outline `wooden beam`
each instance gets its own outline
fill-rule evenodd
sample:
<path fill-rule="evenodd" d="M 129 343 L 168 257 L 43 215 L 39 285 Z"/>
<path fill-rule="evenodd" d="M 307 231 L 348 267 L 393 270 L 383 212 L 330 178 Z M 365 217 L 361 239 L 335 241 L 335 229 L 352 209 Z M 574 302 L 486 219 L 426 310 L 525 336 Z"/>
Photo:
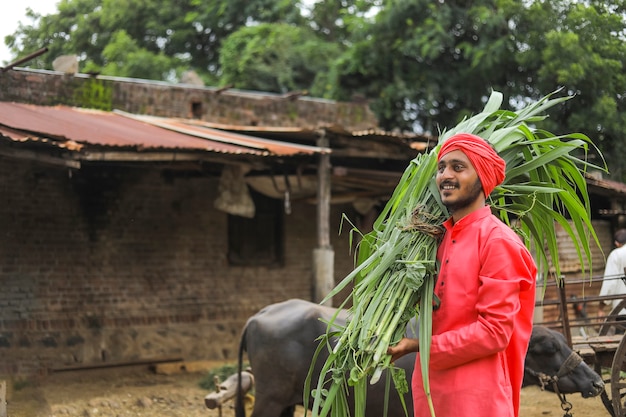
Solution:
<path fill-rule="evenodd" d="M 396 182 L 399 182 L 404 172 L 402 171 L 394 171 L 382 170 L 370 169 L 356 168 L 340 166 L 333 166 L 333 176 L 351 176 L 349 177 L 359 176 L 368 178 L 375 177 L 383 177 Z"/>
<path fill-rule="evenodd" d="M 100 161 L 112 161 L 135 162 L 167 162 L 190 161 L 201 161 L 204 157 L 196 153 L 161 152 L 128 152 L 106 151 L 99 152 L 89 151 L 82 151 L 78 157 L 82 160 L 91 162 Z"/>
<path fill-rule="evenodd" d="M 158 163 L 203 162 L 215 163 L 225 165 L 246 163 L 256 170 L 264 170 L 269 169 L 274 160 L 268 158 L 248 157 L 244 155 L 211 154 L 192 152 L 128 152 L 106 151 L 101 152 L 85 151 L 76 156 L 76 158 L 86 162 L 154 162 Z"/>
<path fill-rule="evenodd" d="M 10 63 L 5 67 L 0 68 L 1 72 L 5 72 L 12 69 L 14 67 L 20 65 L 33 59 L 49 51 L 47 47 L 44 47 L 22 58 L 17 60 Z"/>
<path fill-rule="evenodd" d="M 354 149 L 337 149 L 333 148 L 332 153 L 333 158 L 359 158 L 380 159 L 401 160 L 409 162 L 413 158 L 415 157 L 415 153 L 408 149 L 404 152 L 375 151 L 377 150 L 369 151 Z"/>
<path fill-rule="evenodd" d="M 20 150 L 12 148 L 0 147 L 0 155 L 1 155 L 13 158 L 30 160 L 49 164 L 78 169 L 81 165 L 79 160 L 72 159 L 48 155 L 48 153 L 38 152 L 30 150 Z"/>
<path fill-rule="evenodd" d="M 333 177 L 333 184 L 356 189 L 367 190 L 376 190 L 380 192 L 384 190 L 388 190 L 393 191 L 398 183 L 397 181 L 381 180 L 373 178 L 369 179 L 353 177 Z"/>

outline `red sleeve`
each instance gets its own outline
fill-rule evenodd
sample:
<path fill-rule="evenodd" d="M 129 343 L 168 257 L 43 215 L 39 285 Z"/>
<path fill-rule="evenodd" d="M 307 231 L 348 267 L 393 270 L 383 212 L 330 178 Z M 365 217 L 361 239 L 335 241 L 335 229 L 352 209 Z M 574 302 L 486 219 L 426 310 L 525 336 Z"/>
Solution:
<path fill-rule="evenodd" d="M 433 336 L 432 340 L 430 365 L 435 369 L 448 369 L 505 350 L 508 345 L 515 327 L 516 316 L 521 312 L 520 291 L 533 291 L 534 300 L 534 285 L 536 271 L 534 261 L 523 244 L 507 239 L 491 239 L 480 258 L 482 263 L 478 280 L 478 301 L 476 305 L 477 319 L 459 328 Z M 527 317 L 529 312 L 525 311 L 521 314 Z"/>

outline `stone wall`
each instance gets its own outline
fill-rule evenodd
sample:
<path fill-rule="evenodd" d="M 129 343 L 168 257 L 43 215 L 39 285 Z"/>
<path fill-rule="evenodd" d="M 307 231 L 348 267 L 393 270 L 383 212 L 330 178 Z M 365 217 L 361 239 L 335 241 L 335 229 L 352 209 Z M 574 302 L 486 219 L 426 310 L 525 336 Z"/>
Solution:
<path fill-rule="evenodd" d="M 234 267 L 227 262 L 227 215 L 213 208 L 218 181 L 215 177 L 167 177 L 157 168 L 98 167 L 96 177 L 89 178 L 84 170 L 74 172 L 33 162 L 0 158 L 0 192 L 4 201 L 0 208 L 0 280 L 3 289 L 0 293 L 0 374 L 44 374 L 51 369 L 73 366 L 118 363 L 167 358 L 182 358 L 186 360 L 235 360 L 240 332 L 247 318 L 267 304 L 295 297 L 312 299 L 312 252 L 316 245 L 315 205 L 293 201 L 292 213 L 284 216 L 284 264 L 276 267 Z M 335 254 L 335 277 L 340 280 L 350 271 L 352 262 L 347 232 L 338 235 L 342 212 L 350 207 L 332 206 L 331 236 Z"/>
<path fill-rule="evenodd" d="M 377 127 L 377 120 L 366 103 L 344 103 L 306 97 L 289 98 L 269 93 L 260 93 L 231 90 L 222 91 L 218 89 L 151 81 L 79 74 L 65 74 L 53 71 L 16 69 L 0 74 L 0 101 L 11 101 L 45 105 L 66 105 L 99 109 L 109 111 L 117 109 L 132 113 L 169 117 L 197 118 L 212 122 L 225 124 L 313 128 L 323 125 L 337 124 L 348 130 L 359 130 Z"/>

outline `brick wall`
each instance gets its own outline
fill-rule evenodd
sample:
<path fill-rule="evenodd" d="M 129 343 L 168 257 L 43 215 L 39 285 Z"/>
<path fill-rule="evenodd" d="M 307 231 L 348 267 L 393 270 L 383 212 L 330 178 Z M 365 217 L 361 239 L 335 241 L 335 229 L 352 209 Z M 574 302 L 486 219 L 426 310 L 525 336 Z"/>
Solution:
<path fill-rule="evenodd" d="M 377 127 L 377 120 L 366 103 L 344 103 L 305 97 L 287 99 L 277 95 L 228 90 L 221 92 L 214 88 L 184 86 L 167 83 L 109 77 L 92 77 L 82 74 L 64 74 L 50 71 L 21 69 L 0 73 L 0 101 L 26 102 L 31 104 L 52 105 L 60 104 L 106 110 L 118 109 L 137 114 L 148 114 L 156 116 L 192 118 L 196 116 L 210 122 L 241 125 L 278 126 L 313 128 L 326 124 L 337 124 L 348 130 L 359 130 Z"/>
<path fill-rule="evenodd" d="M 123 362 L 158 358 L 211 359 L 235 359 L 241 328 L 248 317 L 267 304 L 293 297 L 311 299 L 312 273 L 312 252 L 316 244 L 315 205 L 294 202 L 291 214 L 285 216 L 285 259 L 283 267 L 231 267 L 227 261 L 227 215 L 213 208 L 218 179 L 209 177 L 165 178 L 158 169 L 120 168 L 99 168 L 93 176 L 88 170 L 75 172 L 36 163 L 0 158 L 0 192 L 4 202 L 0 207 L 0 319 L 0 374 L 32 374 L 72 365 Z M 349 207 L 333 206 L 331 236 L 336 253 L 335 278 L 342 279 L 352 267 L 347 233 L 337 235 L 342 211 Z"/>
<path fill-rule="evenodd" d="M 611 222 L 607 220 L 594 220 L 592 223 L 602 249 L 595 244 L 591 243 L 592 264 L 585 264 L 585 272 L 582 271 L 575 246 L 563 228 L 557 225 L 557 235 L 562 273 L 565 284 L 566 298 L 582 299 L 586 297 L 598 295 L 602 284 L 602 277 L 605 266 L 605 258 L 613 248 L 613 235 L 614 231 L 611 226 Z M 535 321 L 552 323 L 561 319 L 561 313 L 558 305 L 551 304 L 559 299 L 559 292 L 554 278 L 549 276 L 545 286 L 539 282 L 539 289 L 538 302 L 545 301 L 546 305 L 539 305 Z M 598 316 L 598 302 L 584 303 L 587 316 L 595 320 Z M 570 320 L 576 320 L 576 313 L 573 308 L 573 301 L 567 304 L 568 316 Z"/>

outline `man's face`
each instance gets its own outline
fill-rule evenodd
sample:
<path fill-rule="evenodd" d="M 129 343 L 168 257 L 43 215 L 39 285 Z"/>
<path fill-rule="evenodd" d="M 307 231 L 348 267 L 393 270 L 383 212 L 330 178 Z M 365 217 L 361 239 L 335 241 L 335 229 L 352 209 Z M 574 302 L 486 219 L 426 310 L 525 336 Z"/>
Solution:
<path fill-rule="evenodd" d="M 484 205 L 483 191 L 481 183 L 476 171 L 467 156 L 460 150 L 454 150 L 443 155 L 438 163 L 438 168 L 436 176 L 436 181 L 440 194 L 443 203 L 451 213 L 455 213 L 467 211 L 466 214 Z"/>

